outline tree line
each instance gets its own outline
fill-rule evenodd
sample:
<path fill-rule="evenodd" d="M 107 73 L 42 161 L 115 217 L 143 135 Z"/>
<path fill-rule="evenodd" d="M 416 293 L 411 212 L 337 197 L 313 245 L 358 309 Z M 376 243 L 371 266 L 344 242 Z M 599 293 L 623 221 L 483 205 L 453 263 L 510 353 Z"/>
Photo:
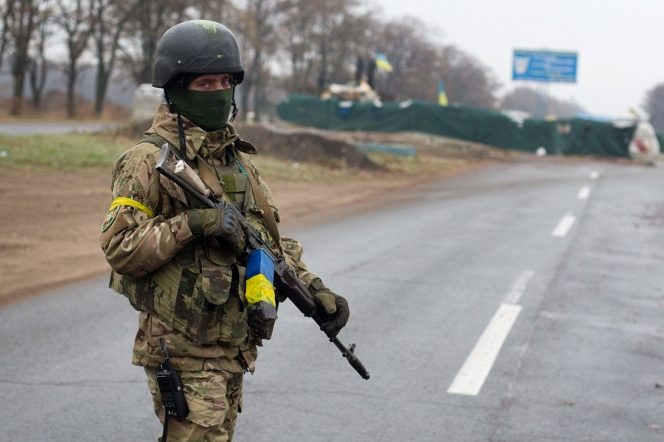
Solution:
<path fill-rule="evenodd" d="M 546 102 L 546 115 L 553 114 L 558 118 L 570 118 L 586 112 L 582 106 L 573 101 L 556 99 L 552 97 L 545 97 L 541 91 L 527 87 L 518 87 L 503 96 L 500 102 L 500 109 L 510 109 L 519 110 L 527 112 L 531 115 L 537 116 L 541 111 L 541 103 Z M 664 132 L 664 83 L 660 83 L 645 92 L 642 104 L 642 108 L 646 111 L 648 120 L 657 131 Z"/>
<path fill-rule="evenodd" d="M 580 105 L 573 101 L 554 98 L 539 90 L 526 86 L 519 86 L 504 95 L 500 101 L 500 108 L 503 109 L 524 111 L 536 118 L 545 118 L 550 115 L 554 115 L 558 118 L 571 118 L 581 113 L 586 113 L 585 109 Z"/>
<path fill-rule="evenodd" d="M 664 82 L 656 85 L 645 93 L 643 108 L 648 112 L 650 121 L 654 128 L 659 131 L 664 133 Z M 664 151 L 664 146 L 661 147 Z"/>
<path fill-rule="evenodd" d="M 378 71 L 374 83 L 379 94 L 386 100 L 415 99 L 437 101 L 439 82 L 444 81 L 449 102 L 491 109 L 498 107 L 523 110 L 533 113 L 537 92 L 519 87 L 498 101 L 496 95 L 499 85 L 493 73 L 478 60 L 454 45 L 441 43 L 442 32 L 413 17 L 385 19 L 379 8 L 363 0 L 0 0 L 0 69 L 10 73 L 12 80 L 11 115 L 21 115 L 28 94 L 35 109 L 41 108 L 48 75 L 55 70 L 63 72 L 66 78 L 67 116 L 76 116 L 76 86 L 82 70 L 92 67 L 95 72 L 94 113 L 99 115 L 103 112 L 109 86 L 114 75 L 130 78 L 138 84 L 151 82 L 152 63 L 158 40 L 165 30 L 179 22 L 190 19 L 209 19 L 224 23 L 236 34 L 242 48 L 246 74 L 240 93 L 242 110 L 252 110 L 258 117 L 285 93 L 299 92 L 318 94 L 330 83 L 345 83 L 354 79 L 358 56 L 365 60 L 381 52 L 393 66 L 390 73 Z M 664 83 L 648 91 L 644 99 L 644 106 L 658 130 L 664 130 Z M 574 114 L 582 109 L 577 104 L 558 100 L 549 107 L 561 117 Z M 53 47 L 63 48 L 54 54 Z"/>
<path fill-rule="evenodd" d="M 76 84 L 84 65 L 96 68 L 94 112 L 99 115 L 103 112 L 109 85 L 114 75 L 121 71 L 139 84 L 151 82 L 153 60 L 158 40 L 165 30 L 177 23 L 189 19 L 208 19 L 225 23 L 236 35 L 241 45 L 246 74 L 241 90 L 241 108 L 254 111 L 259 117 L 268 104 L 276 100 L 275 91 L 314 93 L 318 94 L 330 83 L 342 83 L 354 80 L 357 57 L 370 57 L 378 53 L 384 54 L 392 66 L 392 72 L 377 72 L 375 83 L 377 91 L 386 99 L 409 99 L 437 100 L 439 82 L 444 81 L 449 101 L 487 108 L 495 108 L 498 84 L 492 72 L 473 57 L 453 45 L 440 43 L 441 32 L 412 17 L 386 20 L 378 8 L 363 0 L 4 0 L 0 4 L 0 68 L 8 70 L 12 78 L 11 115 L 22 115 L 26 95 L 31 96 L 33 107 L 40 108 L 48 74 L 57 68 L 66 75 L 67 116 L 76 116 Z M 64 47 L 63 54 L 48 50 L 54 47 Z"/>

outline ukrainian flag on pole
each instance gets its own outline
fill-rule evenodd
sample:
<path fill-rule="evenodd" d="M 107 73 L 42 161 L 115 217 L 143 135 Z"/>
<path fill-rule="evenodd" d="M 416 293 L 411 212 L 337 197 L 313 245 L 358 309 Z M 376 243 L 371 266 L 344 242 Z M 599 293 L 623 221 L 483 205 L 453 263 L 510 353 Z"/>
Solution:
<path fill-rule="evenodd" d="M 386 54 L 378 53 L 375 56 L 375 63 L 376 67 L 390 73 L 394 70 L 392 66 L 387 59 L 385 55 Z"/>
<path fill-rule="evenodd" d="M 441 106 L 447 106 L 448 104 L 448 100 L 445 89 L 444 83 L 442 80 L 439 82 L 438 89 L 438 104 Z"/>

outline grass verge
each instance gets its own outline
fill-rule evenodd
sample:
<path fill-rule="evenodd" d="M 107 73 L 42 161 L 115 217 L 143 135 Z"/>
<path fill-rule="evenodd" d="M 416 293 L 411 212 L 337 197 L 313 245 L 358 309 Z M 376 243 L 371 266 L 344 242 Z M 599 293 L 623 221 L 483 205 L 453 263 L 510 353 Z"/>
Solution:
<path fill-rule="evenodd" d="M 83 134 L 69 134 L 65 135 L 22 135 L 18 136 L 0 135 L 0 167 L 43 167 L 71 171 L 88 168 L 110 166 L 119 155 L 136 142 L 127 138 L 107 135 Z"/>
<path fill-rule="evenodd" d="M 135 144 L 136 140 L 123 136 L 103 134 L 68 134 L 66 135 L 0 135 L 0 168 L 45 168 L 68 171 L 74 171 L 99 168 L 109 168 L 121 153 Z M 357 179 L 369 178 L 377 174 L 386 173 L 408 176 L 427 175 L 454 168 L 464 163 L 467 160 L 427 155 L 421 155 L 411 158 L 398 157 L 384 154 L 370 154 L 371 159 L 384 167 L 384 172 L 372 172 L 343 168 L 333 168 L 313 163 L 302 163 L 282 160 L 266 156 L 251 157 L 265 178 L 314 182 L 329 182 L 350 177 Z"/>

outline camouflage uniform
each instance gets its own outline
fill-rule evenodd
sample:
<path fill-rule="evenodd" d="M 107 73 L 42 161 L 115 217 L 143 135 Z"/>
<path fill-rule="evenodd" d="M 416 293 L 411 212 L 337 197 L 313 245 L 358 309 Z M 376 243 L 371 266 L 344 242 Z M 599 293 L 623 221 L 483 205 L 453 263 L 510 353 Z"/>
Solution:
<path fill-rule="evenodd" d="M 145 367 L 157 414 L 163 421 L 163 408 L 155 382 L 155 370 L 163 360 L 158 339 L 164 336 L 173 364 L 181 375 L 190 412 L 185 421 L 169 423 L 169 441 L 188 440 L 231 441 L 237 413 L 241 410 L 243 372 L 253 372 L 259 340 L 254 338 L 247 324 L 246 300 L 244 296 L 244 268 L 229 247 L 214 247 L 209 240 L 194 237 L 189 226 L 187 210 L 193 207 L 182 190 L 156 172 L 155 167 L 160 149 L 152 142 L 143 141 L 122 155 L 115 163 L 112 178 L 113 202 L 102 227 L 101 246 L 112 269 L 110 287 L 128 297 L 133 306 L 141 311 L 133 351 L 133 364 Z M 247 172 L 255 176 L 278 222 L 278 213 L 268 188 L 245 153 L 256 153 L 249 143 L 241 141 L 231 124 L 219 131 L 206 132 L 185 119 L 186 154 L 203 178 L 215 176 L 216 183 L 208 183 L 212 189 L 218 188 L 241 209 L 248 220 L 275 249 L 278 245 L 270 236 L 247 179 Z M 161 105 L 146 136 L 166 140 L 175 146 L 179 146 L 177 116 Z M 281 246 L 300 277 L 308 286 L 315 277 L 301 261 L 301 245 L 283 237 Z"/>

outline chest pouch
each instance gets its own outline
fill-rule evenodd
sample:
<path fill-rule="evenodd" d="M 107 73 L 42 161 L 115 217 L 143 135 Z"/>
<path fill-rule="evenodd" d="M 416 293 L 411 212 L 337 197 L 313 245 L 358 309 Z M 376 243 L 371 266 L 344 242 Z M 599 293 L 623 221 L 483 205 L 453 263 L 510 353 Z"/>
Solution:
<path fill-rule="evenodd" d="M 246 193 L 248 189 L 247 182 L 247 176 L 242 173 L 230 173 L 232 174 L 221 173 L 221 181 L 223 185 L 223 189 L 225 194 L 242 212 L 246 212 L 246 205 L 248 201 Z"/>
<path fill-rule="evenodd" d="M 220 253 L 206 253 L 206 246 L 200 241 L 194 246 L 151 274 L 152 288 L 150 303 L 140 302 L 140 309 L 154 315 L 198 344 L 208 344 L 219 341 L 234 344 L 238 344 L 244 341 L 247 335 L 247 315 L 242 298 L 244 271 L 235 264 L 233 259 Z"/>

